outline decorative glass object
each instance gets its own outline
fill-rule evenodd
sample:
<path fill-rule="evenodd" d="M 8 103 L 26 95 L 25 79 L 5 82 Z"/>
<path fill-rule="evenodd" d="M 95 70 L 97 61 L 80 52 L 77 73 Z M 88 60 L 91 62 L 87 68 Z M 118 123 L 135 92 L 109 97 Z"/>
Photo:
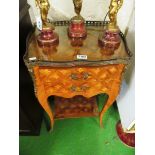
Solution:
<path fill-rule="evenodd" d="M 121 41 L 120 34 L 119 36 L 120 31 L 118 26 L 117 25 L 117 14 L 123 3 L 123 0 L 111 0 L 111 1 L 108 14 L 110 20 L 108 24 L 104 29 L 103 33 L 99 35 L 98 42 L 99 45 L 102 49 L 104 54 L 106 55 L 110 55 L 114 54 L 114 51 L 119 48 Z"/>
<path fill-rule="evenodd" d="M 50 6 L 50 2 L 49 4 L 48 0 L 35 0 L 36 4 L 36 6 L 39 6 L 41 16 L 42 24 L 42 28 L 41 32 L 37 37 L 37 41 L 39 46 L 42 47 L 49 47 L 55 45 L 57 45 L 59 42 L 59 38 L 58 34 L 54 32 L 54 25 L 51 24 L 47 22 L 47 17 Z"/>
<path fill-rule="evenodd" d="M 85 38 L 87 34 L 85 25 L 85 21 L 84 19 L 80 14 L 82 6 L 82 0 L 73 0 L 75 13 L 76 13 L 76 17 L 75 15 L 71 20 L 71 22 L 68 29 L 68 33 L 69 37 L 74 38 Z"/>

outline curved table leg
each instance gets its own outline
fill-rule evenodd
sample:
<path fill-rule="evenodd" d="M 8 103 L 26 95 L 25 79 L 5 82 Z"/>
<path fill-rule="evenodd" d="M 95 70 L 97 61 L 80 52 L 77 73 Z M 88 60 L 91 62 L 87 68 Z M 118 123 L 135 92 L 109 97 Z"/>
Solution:
<path fill-rule="evenodd" d="M 52 111 L 50 106 L 48 102 L 46 97 L 44 97 L 38 96 L 38 98 L 39 102 L 45 111 L 48 115 L 50 119 L 50 131 L 52 131 L 54 123 L 54 120 Z"/>
<path fill-rule="evenodd" d="M 36 96 L 38 98 L 39 102 L 45 111 L 48 115 L 50 119 L 50 132 L 53 128 L 54 122 L 54 119 L 52 111 L 49 105 L 47 100 L 48 96 L 46 94 L 43 83 L 42 82 L 39 75 L 39 67 L 34 67 L 33 70 L 34 68 L 35 80 Z"/>
<path fill-rule="evenodd" d="M 103 127 L 102 123 L 102 119 L 104 114 L 114 102 L 115 101 L 117 96 L 118 96 L 120 88 L 120 85 L 118 84 L 116 85 L 115 83 L 115 85 L 112 90 L 113 91 L 111 91 L 108 93 L 106 93 L 110 96 L 109 97 L 106 103 L 102 109 L 100 113 L 100 127 Z"/>

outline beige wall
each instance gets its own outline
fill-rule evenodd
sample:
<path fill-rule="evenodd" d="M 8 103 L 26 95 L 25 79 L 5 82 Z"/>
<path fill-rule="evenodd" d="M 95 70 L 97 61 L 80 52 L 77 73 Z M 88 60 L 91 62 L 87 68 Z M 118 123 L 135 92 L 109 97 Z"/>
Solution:
<path fill-rule="evenodd" d="M 133 54 L 132 61 L 131 59 L 130 65 L 129 65 L 124 77 L 125 77 L 125 79 L 122 85 L 122 86 L 119 97 L 117 99 L 117 104 L 121 120 L 122 125 L 124 128 L 125 129 L 130 129 L 135 122 L 135 26 L 134 9 L 131 16 L 131 17 L 129 21 L 128 28 L 128 32 L 126 38 L 128 45 L 129 48 Z"/>

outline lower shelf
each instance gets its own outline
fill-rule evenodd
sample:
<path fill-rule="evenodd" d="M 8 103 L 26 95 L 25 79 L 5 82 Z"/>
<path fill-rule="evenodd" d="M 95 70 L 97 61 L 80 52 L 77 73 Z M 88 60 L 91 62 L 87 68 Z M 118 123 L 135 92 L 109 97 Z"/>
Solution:
<path fill-rule="evenodd" d="M 72 98 L 69 98 L 55 97 L 54 102 L 55 107 L 54 117 L 56 119 L 70 118 L 81 117 L 98 116 L 99 114 L 98 106 L 97 105 L 96 98 L 95 96 L 90 98 L 86 98 L 82 96 L 76 96 Z"/>

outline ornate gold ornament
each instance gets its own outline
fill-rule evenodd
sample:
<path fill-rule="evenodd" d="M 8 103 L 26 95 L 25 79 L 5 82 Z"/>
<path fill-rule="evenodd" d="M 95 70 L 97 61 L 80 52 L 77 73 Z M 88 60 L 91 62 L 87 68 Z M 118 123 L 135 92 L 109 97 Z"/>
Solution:
<path fill-rule="evenodd" d="M 110 6 L 109 7 L 109 11 L 108 13 L 110 21 L 109 22 L 106 28 L 105 28 L 103 33 L 99 35 L 98 42 L 99 46 L 101 47 L 104 54 L 107 55 L 113 55 L 115 50 L 119 48 L 121 41 L 120 34 L 119 36 L 120 31 L 118 26 L 117 25 L 117 14 L 123 3 L 123 0 L 111 0 Z"/>
<path fill-rule="evenodd" d="M 47 17 L 50 6 L 50 4 L 48 0 L 35 0 L 36 6 L 38 6 L 40 10 L 41 17 L 43 25 L 43 27 L 46 27 L 48 25 L 47 22 Z"/>
<path fill-rule="evenodd" d="M 111 2 L 109 8 L 109 17 L 110 21 L 108 27 L 110 29 L 117 28 L 117 14 L 119 10 L 122 6 L 123 2 L 123 0 L 111 0 Z"/>
<path fill-rule="evenodd" d="M 84 1 L 80 0 L 73 0 L 74 8 L 75 12 L 77 15 L 71 19 L 74 20 L 84 20 L 82 16 L 80 14 L 82 7 L 82 2 Z"/>
<path fill-rule="evenodd" d="M 75 9 L 75 13 L 79 16 L 81 11 L 82 5 L 82 0 L 73 0 L 74 8 Z"/>
<path fill-rule="evenodd" d="M 57 46 L 59 43 L 59 38 L 58 34 L 53 31 L 54 29 L 54 25 L 50 23 L 47 22 L 47 17 L 50 6 L 50 4 L 48 0 L 35 0 L 37 6 L 39 6 L 41 16 L 42 24 L 42 29 L 41 33 L 37 36 L 37 41 L 39 46 L 42 48 L 54 46 Z"/>
<path fill-rule="evenodd" d="M 71 24 L 69 26 L 68 30 L 68 34 L 70 38 L 83 38 L 83 39 L 85 38 L 87 34 L 85 24 L 84 22 L 86 21 L 84 19 L 80 14 L 82 7 L 82 0 L 73 0 L 74 8 L 76 14 L 77 15 L 72 18 L 71 19 Z"/>

